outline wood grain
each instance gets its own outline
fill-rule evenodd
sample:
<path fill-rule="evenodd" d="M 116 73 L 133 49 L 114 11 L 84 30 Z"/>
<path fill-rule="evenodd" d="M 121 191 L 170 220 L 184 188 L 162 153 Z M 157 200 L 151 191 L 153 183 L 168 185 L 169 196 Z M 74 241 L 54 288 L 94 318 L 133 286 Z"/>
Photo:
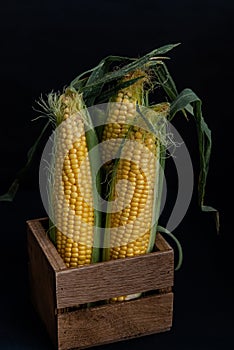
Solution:
<path fill-rule="evenodd" d="M 172 249 L 170 245 L 168 243 L 160 233 L 157 233 L 156 236 L 156 240 L 155 245 L 157 250 L 158 249 L 160 251 L 172 251 Z"/>
<path fill-rule="evenodd" d="M 173 249 L 167 251 L 151 253 L 131 258 L 121 259 L 98 263 L 78 268 L 59 271 L 56 273 L 57 299 L 57 308 L 63 308 L 79 304 L 108 299 L 120 295 L 126 295 L 141 292 L 149 291 L 169 287 L 173 285 L 174 267 L 174 262 Z"/>
<path fill-rule="evenodd" d="M 43 219 L 33 220 L 29 220 L 26 222 L 28 227 L 35 237 L 39 245 L 44 253 L 50 264 L 55 271 L 58 271 L 66 268 L 66 266 L 64 262 L 58 253 L 55 247 L 47 235 L 43 224 L 44 222 L 48 222 L 48 218 L 41 218 Z"/>
<path fill-rule="evenodd" d="M 151 296 L 132 301 L 106 305 L 94 308 L 72 312 L 65 314 L 58 315 L 58 329 L 59 339 L 58 350 L 73 349 L 78 349 L 133 338 L 169 330 L 172 325 L 173 292 L 168 294 Z"/>
<path fill-rule="evenodd" d="M 36 238 L 30 229 L 30 225 L 29 224 L 28 235 L 28 249 L 29 265 L 28 263 L 29 277 L 30 289 L 32 302 L 34 306 L 45 326 L 54 344 L 57 344 L 57 321 L 55 315 L 56 300 L 55 289 L 55 274 L 53 269 L 48 261 L 46 256 L 38 243 Z"/>

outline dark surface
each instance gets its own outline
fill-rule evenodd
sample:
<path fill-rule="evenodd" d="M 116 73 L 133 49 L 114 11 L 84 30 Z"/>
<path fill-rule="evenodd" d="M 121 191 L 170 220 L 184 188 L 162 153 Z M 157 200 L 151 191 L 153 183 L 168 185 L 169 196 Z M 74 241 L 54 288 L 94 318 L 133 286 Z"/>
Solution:
<path fill-rule="evenodd" d="M 202 98 L 204 115 L 213 135 L 213 148 L 207 190 L 207 203 L 220 209 L 221 221 L 221 234 L 216 236 L 212 215 L 200 213 L 196 205 L 196 191 L 186 217 L 175 232 L 184 247 L 184 263 L 181 270 L 175 274 L 175 285 L 174 324 L 171 332 L 121 343 L 121 349 L 147 348 L 180 349 L 233 349 L 234 303 L 233 272 L 233 235 L 231 206 L 227 202 L 233 195 L 232 167 L 233 163 L 232 147 L 233 121 L 232 109 L 233 93 L 233 53 L 234 49 L 233 26 L 234 2 L 225 0 L 201 1 L 105 1 L 11 1 L 0 5 L 1 11 L 1 125 L 0 131 L 1 153 L 0 192 L 4 192 L 10 184 L 16 172 L 25 161 L 27 151 L 39 133 L 44 122 L 30 122 L 35 115 L 31 107 L 42 92 L 60 89 L 79 73 L 97 64 L 99 60 L 109 54 L 136 56 L 168 43 L 183 43 L 170 54 L 171 60 L 168 65 L 180 90 L 189 86 Z M 30 303 L 28 287 L 25 220 L 45 216 L 38 188 L 38 167 L 40 156 L 39 150 L 33 168 L 26 179 L 13 203 L 1 203 L 1 277 L 0 349 L 30 349 L 41 350 L 52 349 L 50 342 Z M 196 175 L 198 168 L 198 159 L 196 137 L 193 120 L 188 123 L 178 116 L 175 122 L 190 151 Z M 111 344 L 96 349 L 119 349 L 120 344 Z"/>

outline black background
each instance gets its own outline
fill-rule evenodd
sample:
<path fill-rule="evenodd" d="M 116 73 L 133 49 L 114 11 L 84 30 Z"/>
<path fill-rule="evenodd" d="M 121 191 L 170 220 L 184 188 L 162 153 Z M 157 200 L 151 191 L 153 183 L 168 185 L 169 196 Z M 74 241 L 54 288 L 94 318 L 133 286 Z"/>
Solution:
<path fill-rule="evenodd" d="M 217 237 L 212 215 L 201 213 L 197 207 L 197 195 L 195 190 L 190 207 L 183 221 L 175 231 L 184 248 L 184 263 L 181 270 L 175 274 L 175 285 L 174 322 L 172 330 L 168 333 L 146 337 L 118 344 L 104 346 L 99 349 L 134 349 L 144 347 L 148 349 L 233 349 L 233 317 L 234 313 L 232 216 L 233 180 L 232 172 L 233 158 L 232 146 L 233 140 L 233 65 L 234 43 L 233 36 L 234 2 L 230 0 L 162 1 L 94 1 L 62 0 L 22 1 L 13 0 L 0 5 L 1 13 L 0 29 L 1 37 L 1 113 L 0 134 L 1 154 L 0 193 L 6 191 L 18 169 L 25 163 L 27 151 L 44 125 L 42 121 L 30 122 L 35 115 L 32 106 L 41 93 L 61 89 L 81 72 L 94 66 L 104 57 L 110 54 L 132 56 L 136 57 L 164 44 L 181 42 L 180 46 L 171 52 L 168 66 L 176 82 L 179 91 L 187 87 L 192 88 L 203 101 L 203 114 L 212 131 L 213 146 L 207 190 L 207 203 L 219 209 L 221 218 L 221 232 Z M 38 188 L 38 168 L 40 157 L 39 151 L 32 169 L 22 185 L 13 203 L 1 203 L 1 234 L 0 349 L 53 349 L 51 344 L 29 301 L 25 223 L 27 219 L 37 218 L 45 215 Z M 191 153 L 196 177 L 198 168 L 197 142 L 193 119 L 188 122 L 178 115 L 174 121 Z"/>

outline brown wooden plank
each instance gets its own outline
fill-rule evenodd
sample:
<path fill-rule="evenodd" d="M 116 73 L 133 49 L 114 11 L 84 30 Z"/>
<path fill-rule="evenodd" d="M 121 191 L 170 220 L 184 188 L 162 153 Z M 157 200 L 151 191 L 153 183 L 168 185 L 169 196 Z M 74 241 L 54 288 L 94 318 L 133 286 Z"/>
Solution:
<path fill-rule="evenodd" d="M 42 218 L 30 219 L 25 222 L 38 222 L 38 221 L 44 224 L 45 223 L 46 225 L 49 221 L 49 218 L 48 217 L 44 217 Z"/>
<path fill-rule="evenodd" d="M 157 233 L 156 238 L 156 243 L 155 241 L 156 248 L 160 250 L 161 251 L 166 251 L 170 250 L 171 252 L 172 248 L 160 233 Z"/>
<path fill-rule="evenodd" d="M 161 332 L 169 329 L 172 325 L 173 293 L 159 295 L 155 295 L 132 301 L 106 305 L 99 307 L 76 311 L 58 315 L 58 331 L 59 339 L 58 350 L 73 349 L 78 349 L 128 339 Z"/>
<path fill-rule="evenodd" d="M 56 299 L 55 290 L 55 273 L 48 260 L 41 247 L 38 243 L 37 239 L 32 232 L 29 224 L 28 235 L 28 252 L 29 262 L 28 266 L 29 272 L 29 279 L 31 296 L 33 304 L 39 315 L 45 325 L 48 332 L 51 338 L 56 346 L 57 340 L 57 322 L 55 314 L 55 297 Z"/>
<path fill-rule="evenodd" d="M 27 223 L 28 227 L 35 237 L 39 245 L 43 251 L 53 269 L 56 271 L 67 268 L 64 262 L 58 253 L 55 247 L 48 237 L 44 228 L 42 224 L 43 220 L 46 221 L 46 217 L 42 219 L 32 220 L 28 220 Z"/>
<path fill-rule="evenodd" d="M 68 269 L 56 272 L 57 300 L 57 308 L 61 308 L 70 307 L 79 304 L 101 300 L 105 300 L 115 296 L 124 295 L 170 287 L 173 285 L 174 270 L 174 261 L 173 250 L 168 251 L 156 252 L 131 258 L 121 259 L 98 263 L 74 269 Z"/>

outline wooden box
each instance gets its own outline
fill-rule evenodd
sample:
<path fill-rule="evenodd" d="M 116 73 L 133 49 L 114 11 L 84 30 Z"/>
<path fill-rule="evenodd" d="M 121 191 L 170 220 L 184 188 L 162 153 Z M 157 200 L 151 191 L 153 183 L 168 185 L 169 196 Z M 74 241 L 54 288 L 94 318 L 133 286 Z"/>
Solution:
<path fill-rule="evenodd" d="M 50 336 L 56 348 L 60 350 L 85 348 L 165 331 L 170 329 L 172 325 L 173 303 L 173 296 L 172 289 L 174 274 L 174 259 L 173 250 L 159 233 L 157 235 L 155 252 L 140 256 L 98 263 L 78 268 L 68 269 L 47 236 L 45 227 L 49 224 L 47 219 L 27 220 L 28 236 L 29 274 L 32 301 Z M 114 303 L 103 303 L 113 297 L 132 294 L 138 292 L 143 292 L 142 296 L 138 299 Z M 84 304 L 100 301 L 98 306 L 85 307 Z"/>

